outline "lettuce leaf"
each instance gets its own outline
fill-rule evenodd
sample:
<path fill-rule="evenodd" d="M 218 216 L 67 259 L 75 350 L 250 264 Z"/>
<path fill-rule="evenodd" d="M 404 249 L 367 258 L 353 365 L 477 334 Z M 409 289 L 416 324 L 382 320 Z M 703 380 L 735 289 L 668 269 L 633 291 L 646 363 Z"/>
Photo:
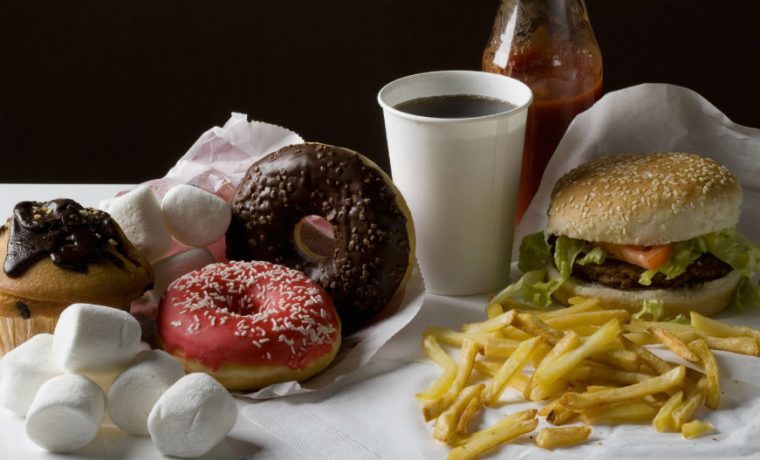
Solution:
<path fill-rule="evenodd" d="M 664 310 L 664 302 L 661 300 L 644 300 L 642 304 L 641 310 L 633 315 L 632 314 L 632 319 L 653 321 L 658 321 L 663 318 Z"/>
<path fill-rule="evenodd" d="M 751 278 L 744 276 L 738 285 L 731 303 L 728 308 L 738 312 L 756 311 L 760 309 L 760 286 L 754 284 Z"/>
<path fill-rule="evenodd" d="M 600 247 L 595 247 L 587 252 L 586 252 L 584 256 L 576 261 L 579 265 L 585 265 L 591 263 L 600 265 L 604 263 L 606 259 L 607 255 L 606 251 Z"/>
<path fill-rule="evenodd" d="M 522 273 L 534 270 L 539 270 L 545 268 L 546 264 L 549 259 L 551 254 L 550 247 L 546 241 L 543 230 L 535 233 L 527 235 L 523 238 L 520 245 L 518 267 Z"/>
<path fill-rule="evenodd" d="M 659 268 L 643 272 L 640 276 L 639 283 L 643 285 L 651 285 L 652 278 L 658 273 L 664 273 L 669 280 L 685 272 L 687 267 L 703 254 L 709 252 L 726 263 L 746 277 L 753 277 L 755 272 L 760 271 L 760 248 L 755 244 L 737 232 L 735 228 L 730 228 L 708 234 L 675 244 L 675 250 L 671 259 Z"/>
<path fill-rule="evenodd" d="M 565 281 L 557 279 L 546 281 L 546 269 L 528 271 L 516 282 L 509 285 L 491 299 L 491 303 L 503 303 L 506 298 L 520 297 L 524 301 L 532 304 L 535 306 L 545 308 L 550 307 L 552 303 L 551 294 Z"/>
<path fill-rule="evenodd" d="M 587 245 L 587 243 L 581 240 L 575 239 L 562 235 L 557 238 L 554 244 L 554 258 L 555 266 L 559 272 L 563 280 L 566 280 L 570 275 L 572 271 L 572 267 L 577 257 L 584 249 Z"/>
<path fill-rule="evenodd" d="M 518 297 L 524 301 L 538 307 L 545 308 L 551 306 L 552 302 L 551 294 L 559 288 L 569 277 L 574 263 L 579 254 L 590 246 L 583 241 L 563 236 L 556 238 L 554 249 L 554 262 L 561 276 L 560 278 L 546 281 L 546 265 L 550 258 L 551 251 L 542 231 L 525 236 L 520 244 L 519 269 L 525 273 L 518 281 L 509 285 L 496 295 L 490 302 L 501 303 L 507 298 Z"/>
<path fill-rule="evenodd" d="M 742 235 L 736 232 L 735 228 L 730 228 L 721 231 L 713 233 L 700 237 L 704 242 L 707 252 L 711 253 L 737 270 L 744 276 L 751 277 L 758 271 L 760 271 L 760 247 Z"/>

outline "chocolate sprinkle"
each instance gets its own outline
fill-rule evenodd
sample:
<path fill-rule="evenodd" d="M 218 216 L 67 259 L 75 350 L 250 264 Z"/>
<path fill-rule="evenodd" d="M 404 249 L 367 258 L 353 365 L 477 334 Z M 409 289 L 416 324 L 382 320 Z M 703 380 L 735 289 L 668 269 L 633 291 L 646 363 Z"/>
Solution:
<path fill-rule="evenodd" d="M 31 315 L 31 312 L 28 306 L 24 303 L 18 300 L 15 304 L 16 309 L 19 311 L 20 316 L 24 319 L 30 319 Z"/>
<path fill-rule="evenodd" d="M 130 258 L 126 251 L 124 243 L 115 223 L 106 212 L 90 208 L 84 208 L 75 201 L 68 199 L 57 199 L 47 202 L 20 202 L 15 206 L 12 219 L 9 224 L 10 230 L 7 254 L 4 263 L 4 271 L 10 277 L 19 277 L 37 261 L 47 256 L 59 267 L 83 273 L 87 272 L 88 264 L 105 259 L 122 269 L 125 263 L 107 250 L 112 247 L 128 260 L 138 267 L 138 262 Z"/>
<path fill-rule="evenodd" d="M 375 314 L 391 301 L 407 271 L 410 248 L 406 217 L 397 204 L 395 193 L 378 170 L 364 163 L 359 154 L 351 150 L 315 143 L 288 146 L 261 159 L 251 166 L 232 200 L 233 218 L 226 237 L 228 259 L 234 260 L 265 260 L 303 271 L 330 294 L 341 318 L 343 334 L 348 334 L 367 324 Z M 294 241 L 294 228 L 302 218 L 311 215 L 322 216 L 332 225 L 336 244 L 333 254 L 319 260 L 305 260 Z"/>

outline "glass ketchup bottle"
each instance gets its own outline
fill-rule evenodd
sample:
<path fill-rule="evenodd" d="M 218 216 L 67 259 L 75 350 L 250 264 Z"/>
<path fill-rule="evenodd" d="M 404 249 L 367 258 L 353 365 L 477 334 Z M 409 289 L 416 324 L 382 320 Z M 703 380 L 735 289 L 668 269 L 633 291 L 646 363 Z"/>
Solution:
<path fill-rule="evenodd" d="M 602 89 L 602 56 L 591 26 L 583 0 L 502 0 L 495 21 L 490 40 L 483 53 L 483 70 L 513 77 L 526 83 L 534 92 L 534 99 L 528 114 L 517 207 L 518 223 L 537 190 L 545 167 L 571 121 L 579 113 L 587 109 L 600 97 Z"/>

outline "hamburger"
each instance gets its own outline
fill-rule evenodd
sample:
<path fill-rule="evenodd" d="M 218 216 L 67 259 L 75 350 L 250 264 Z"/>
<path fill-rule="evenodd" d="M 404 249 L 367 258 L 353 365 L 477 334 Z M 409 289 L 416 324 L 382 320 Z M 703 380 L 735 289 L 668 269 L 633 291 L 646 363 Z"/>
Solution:
<path fill-rule="evenodd" d="M 671 318 L 694 311 L 710 316 L 733 304 L 738 307 L 760 307 L 760 291 L 753 281 L 755 271 L 760 270 L 760 248 L 736 231 L 742 199 L 742 189 L 736 176 L 725 167 L 710 159 L 687 153 L 653 153 L 603 157 L 577 167 L 559 179 L 552 192 L 546 231 L 527 236 L 521 244 L 520 269 L 527 272 L 519 282 L 500 293 L 497 297 L 519 295 L 533 304 L 548 305 L 553 299 L 565 304 L 573 296 L 597 297 L 605 307 L 623 308 L 656 318 Z"/>

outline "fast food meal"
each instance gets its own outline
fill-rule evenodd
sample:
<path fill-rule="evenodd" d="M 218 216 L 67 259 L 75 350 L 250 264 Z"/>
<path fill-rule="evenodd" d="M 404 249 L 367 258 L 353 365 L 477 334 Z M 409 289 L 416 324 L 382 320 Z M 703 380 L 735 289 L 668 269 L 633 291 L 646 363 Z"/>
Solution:
<path fill-rule="evenodd" d="M 549 449 L 576 444 L 588 440 L 593 425 L 614 425 L 626 423 L 651 423 L 658 432 L 681 432 L 686 439 L 704 435 L 714 430 L 711 424 L 695 418 L 700 407 L 719 410 L 721 393 L 719 367 L 710 344 L 719 344 L 721 350 L 758 355 L 757 350 L 746 346 L 746 341 L 758 341 L 760 330 L 733 326 L 710 319 L 696 312 L 691 313 L 690 324 L 636 320 L 625 310 L 618 316 L 606 317 L 602 324 L 592 315 L 608 312 L 598 298 L 571 297 L 570 307 L 541 312 L 514 300 L 507 311 L 501 304 L 491 304 L 487 310 L 489 318 L 477 323 L 464 324 L 460 332 L 431 326 L 423 334 L 422 349 L 443 371 L 427 389 L 417 394 L 425 421 L 434 421 L 433 437 L 453 447 L 448 458 L 473 458 L 490 449 L 537 428 L 540 422 L 558 427 L 543 427 L 534 440 L 539 447 Z M 508 415 L 495 425 L 471 434 L 468 426 L 485 407 L 509 413 L 509 404 L 502 403 L 502 395 L 508 387 L 541 406 L 537 409 L 524 410 Z M 660 358 L 642 345 L 661 343 L 674 352 L 688 354 L 699 371 Z M 443 346 L 459 347 L 458 359 L 453 358 Z"/>
<path fill-rule="evenodd" d="M 635 314 L 645 307 L 651 312 L 670 318 L 693 311 L 713 315 L 730 305 L 743 306 L 760 303 L 760 290 L 752 281 L 754 273 L 760 270 L 760 248 L 737 232 L 735 228 L 739 218 L 742 192 L 738 179 L 726 168 L 707 158 L 685 153 L 655 153 L 603 157 L 578 167 L 563 176 L 553 190 L 546 231 L 527 236 L 522 242 L 520 268 L 527 273 L 519 286 L 514 285 L 496 296 L 495 302 L 505 302 L 505 298 L 516 294 L 535 305 L 548 305 L 553 297 L 564 304 L 574 295 L 596 297 L 606 306 L 627 309 Z"/>
<path fill-rule="evenodd" d="M 184 275 L 170 285 L 160 303 L 156 319 L 158 333 L 165 349 L 183 363 L 186 370 L 205 372 L 213 376 L 227 388 L 233 390 L 253 389 L 288 380 L 305 380 L 324 369 L 333 359 L 341 344 L 341 324 L 330 298 L 320 286 L 298 271 L 267 262 L 232 261 L 228 263 L 215 263 Z"/>
<path fill-rule="evenodd" d="M 372 162 L 358 153 L 344 148 L 314 143 L 287 146 L 253 163 L 238 187 L 232 202 L 232 221 L 227 234 L 227 255 L 230 260 L 266 260 L 302 271 L 323 287 L 332 298 L 341 318 L 345 335 L 368 324 L 380 310 L 399 301 L 414 264 L 415 241 L 412 220 L 403 198 L 387 175 Z M 312 215 L 323 216 L 332 227 L 335 241 L 333 250 L 327 254 L 315 254 L 301 241 L 299 228 L 302 219 Z"/>
<path fill-rule="evenodd" d="M 46 202 L 21 202 L 16 205 L 12 216 L 0 230 L 0 261 L 4 262 L 0 276 L 0 354 L 6 353 L 38 333 L 52 333 L 60 313 L 71 304 L 79 302 L 93 303 L 125 309 L 150 286 L 153 280 L 153 272 L 149 263 L 134 247 L 111 217 L 106 212 L 84 207 L 72 200 L 59 199 Z"/>

